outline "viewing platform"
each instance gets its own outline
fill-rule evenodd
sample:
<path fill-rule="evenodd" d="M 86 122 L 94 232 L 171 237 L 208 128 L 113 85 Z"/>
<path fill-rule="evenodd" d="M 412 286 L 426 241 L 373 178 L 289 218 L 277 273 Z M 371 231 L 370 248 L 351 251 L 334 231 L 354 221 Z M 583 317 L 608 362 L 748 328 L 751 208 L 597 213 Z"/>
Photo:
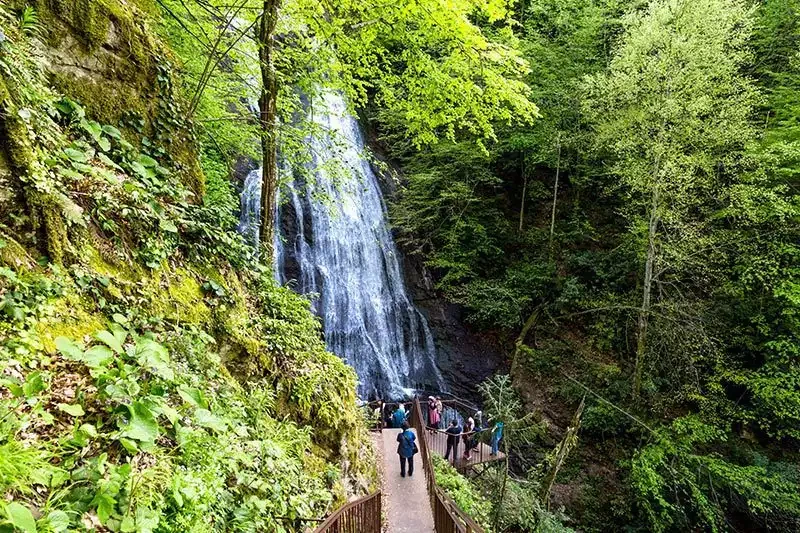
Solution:
<path fill-rule="evenodd" d="M 455 455 L 451 450 L 449 461 L 456 469 L 462 471 L 477 465 L 505 459 L 505 454 L 499 450 L 496 455 L 491 454 L 491 446 L 482 440 L 490 439 L 491 430 L 485 430 L 473 434 L 473 438 L 477 438 L 478 442 L 474 444 L 469 455 L 469 459 L 463 459 L 464 445 L 463 437 L 458 437 L 458 443 Z M 445 456 L 447 449 L 447 442 L 448 434 L 441 430 L 433 432 L 426 431 L 428 442 L 429 450 L 443 457 Z"/>

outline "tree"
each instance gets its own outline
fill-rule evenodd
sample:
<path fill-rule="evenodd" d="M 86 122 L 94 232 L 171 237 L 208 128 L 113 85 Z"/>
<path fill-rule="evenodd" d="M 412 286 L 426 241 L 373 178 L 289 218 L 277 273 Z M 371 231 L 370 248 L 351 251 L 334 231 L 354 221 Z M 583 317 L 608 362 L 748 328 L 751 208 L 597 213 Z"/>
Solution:
<path fill-rule="evenodd" d="M 292 129 L 291 120 L 275 120 L 297 112 L 298 89 L 310 98 L 323 86 L 343 91 L 354 106 L 364 106 L 370 97 L 417 146 L 435 143 L 442 137 L 453 139 L 457 130 L 466 130 L 480 139 L 494 139 L 496 122 L 531 121 L 537 114 L 537 107 L 528 99 L 529 89 L 519 78 L 526 71 L 526 64 L 514 48 L 506 0 L 472 0 L 455 4 L 438 0 L 387 3 L 376 0 L 334 2 L 264 0 L 258 36 L 262 77 L 261 119 L 264 155 L 264 185 L 262 189 L 262 243 L 270 245 L 272 219 L 267 210 L 272 209 L 277 182 L 277 130 Z M 508 44 L 490 41 L 471 20 L 475 16 L 486 17 L 491 23 L 504 25 Z M 276 36 L 286 43 L 277 47 Z"/>
<path fill-rule="evenodd" d="M 748 120 L 754 100 L 754 88 L 739 71 L 748 56 L 745 47 L 751 24 L 750 13 L 739 0 L 656 0 L 643 11 L 630 14 L 626 20 L 626 31 L 607 72 L 588 78 L 587 87 L 591 95 L 585 104 L 602 151 L 612 159 L 612 173 L 620 182 L 608 186 L 621 189 L 628 202 L 623 212 L 643 261 L 639 282 L 640 295 L 636 323 L 636 344 L 632 386 L 634 398 L 639 396 L 646 359 L 655 351 L 650 341 L 652 318 L 673 312 L 693 314 L 690 295 L 684 290 L 702 275 L 704 254 L 697 252 L 714 247 L 707 234 L 718 191 L 734 178 L 732 174 L 745 143 L 754 136 Z M 702 326 L 683 316 L 671 322 L 679 327 L 688 322 L 702 330 Z"/>
<path fill-rule="evenodd" d="M 257 38 L 262 87 L 259 103 L 261 134 L 262 162 L 261 213 L 260 242 L 271 250 L 274 229 L 272 215 L 275 205 L 278 180 L 278 126 L 277 121 L 278 85 L 275 58 L 277 52 L 275 32 L 282 0 L 264 0 L 257 31 Z M 272 257 L 270 252 L 266 257 Z"/>

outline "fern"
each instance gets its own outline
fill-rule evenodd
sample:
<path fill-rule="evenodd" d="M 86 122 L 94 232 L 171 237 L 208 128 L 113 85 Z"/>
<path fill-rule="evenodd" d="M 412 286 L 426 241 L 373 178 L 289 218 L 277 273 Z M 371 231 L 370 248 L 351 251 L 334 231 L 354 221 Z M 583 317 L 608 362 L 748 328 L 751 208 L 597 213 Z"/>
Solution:
<path fill-rule="evenodd" d="M 20 13 L 18 19 L 20 31 L 25 35 L 37 37 L 40 36 L 41 30 L 40 21 L 36 10 L 30 6 L 26 6 Z"/>

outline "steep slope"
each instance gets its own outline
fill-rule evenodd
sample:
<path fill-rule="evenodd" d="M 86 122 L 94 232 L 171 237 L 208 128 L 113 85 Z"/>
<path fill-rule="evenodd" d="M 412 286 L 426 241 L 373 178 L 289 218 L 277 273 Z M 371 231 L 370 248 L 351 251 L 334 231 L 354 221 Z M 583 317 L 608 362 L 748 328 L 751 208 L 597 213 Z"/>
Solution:
<path fill-rule="evenodd" d="M 367 491 L 374 482 L 374 461 L 355 397 L 355 373 L 326 349 L 307 301 L 273 284 L 268 268 L 255 262 L 249 249 L 232 230 L 236 224 L 227 210 L 203 203 L 204 182 L 191 124 L 183 120 L 168 48 L 147 27 L 149 3 L 117 0 L 73 2 L 40 1 L 33 12 L 18 4 L 0 10 L 0 320 L 0 530 L 10 525 L 25 531 L 264 531 L 301 530 L 350 495 Z"/>

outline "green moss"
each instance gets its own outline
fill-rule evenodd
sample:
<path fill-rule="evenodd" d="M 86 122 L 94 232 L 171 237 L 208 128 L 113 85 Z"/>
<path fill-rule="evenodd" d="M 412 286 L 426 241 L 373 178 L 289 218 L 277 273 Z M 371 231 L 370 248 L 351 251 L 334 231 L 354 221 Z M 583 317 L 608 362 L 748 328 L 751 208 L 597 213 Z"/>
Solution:
<path fill-rule="evenodd" d="M 141 97 L 145 90 L 146 83 L 128 84 L 121 82 L 110 83 L 105 79 L 97 80 L 87 77 L 77 77 L 69 73 L 54 72 L 51 76 L 53 85 L 62 93 L 79 102 L 86 108 L 88 115 L 102 123 L 113 124 L 118 124 L 122 116 L 127 112 L 135 112 L 145 117 L 147 123 L 151 123 L 152 111 L 150 104 Z M 129 138 L 131 132 L 126 132 Z"/>
<path fill-rule="evenodd" d="M 6 266 L 20 272 L 24 272 L 34 268 L 35 264 L 34 260 L 23 247 L 0 227 L 0 261 L 0 265 Z"/>
<path fill-rule="evenodd" d="M 51 354 L 56 352 L 55 339 L 60 336 L 80 340 L 106 327 L 103 317 L 87 312 L 84 304 L 78 296 L 73 293 L 52 303 L 50 316 L 42 319 L 36 323 L 35 329 L 42 343 L 43 349 Z"/>
<path fill-rule="evenodd" d="M 31 144 L 28 126 L 19 116 L 11 98 L 9 89 L 4 82 L 0 87 L 0 129 L 4 134 L 5 141 L 3 145 L 12 166 L 19 176 L 29 209 L 31 212 L 34 229 L 41 229 L 45 238 L 46 252 L 55 263 L 62 263 L 65 256 L 65 247 L 68 243 L 66 226 L 59 203 L 50 195 L 41 193 L 32 185 L 39 171 L 39 163 Z"/>
<path fill-rule="evenodd" d="M 211 312 L 204 302 L 204 296 L 200 284 L 187 272 L 179 269 L 175 273 L 178 275 L 169 283 L 169 287 L 167 293 L 175 308 L 174 318 L 182 322 L 197 324 L 209 324 L 211 317 Z"/>
<path fill-rule="evenodd" d="M 123 53 L 140 66 L 151 67 L 154 42 L 144 27 L 138 26 L 144 18 L 134 2 L 121 2 L 117 0 L 38 0 L 36 6 L 41 16 L 52 23 L 60 21 L 69 26 L 69 32 L 79 37 L 87 52 L 92 53 L 108 42 L 113 30 L 119 32 L 124 49 Z M 54 32 L 57 41 L 63 32 Z M 148 10 L 152 7 L 147 4 Z"/>

